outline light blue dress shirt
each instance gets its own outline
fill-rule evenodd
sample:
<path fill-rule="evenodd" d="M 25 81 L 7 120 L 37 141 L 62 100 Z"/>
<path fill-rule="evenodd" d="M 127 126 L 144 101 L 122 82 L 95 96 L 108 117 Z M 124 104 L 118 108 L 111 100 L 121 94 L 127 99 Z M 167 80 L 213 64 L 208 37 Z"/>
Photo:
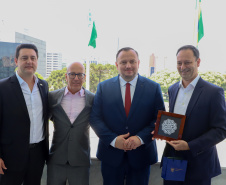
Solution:
<path fill-rule="evenodd" d="M 200 77 L 199 74 L 185 89 L 182 83 L 182 80 L 180 81 L 179 86 L 179 90 L 176 100 L 174 108 L 174 113 L 181 114 L 181 115 L 185 115 L 187 108 L 188 104 L 190 100 L 196 85 Z"/>
<path fill-rule="evenodd" d="M 30 144 L 35 143 L 37 143 L 43 140 L 44 138 L 43 130 L 44 130 L 43 126 L 44 121 L 43 114 L 43 108 L 41 96 L 37 85 L 38 81 L 38 77 L 34 76 L 35 80 L 34 86 L 32 92 L 31 91 L 27 83 L 19 76 L 17 72 L 16 71 L 16 76 L 18 80 L 22 90 L 26 104 L 29 115 L 30 121 Z"/>

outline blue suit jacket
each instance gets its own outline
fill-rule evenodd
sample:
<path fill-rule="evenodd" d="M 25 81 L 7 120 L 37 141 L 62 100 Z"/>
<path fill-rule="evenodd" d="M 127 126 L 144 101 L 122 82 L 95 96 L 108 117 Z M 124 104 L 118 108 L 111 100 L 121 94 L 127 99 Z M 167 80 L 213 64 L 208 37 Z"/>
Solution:
<path fill-rule="evenodd" d="M 224 93 L 223 89 L 200 78 L 195 88 L 187 108 L 185 125 L 182 140 L 187 141 L 190 148 L 190 151 L 175 151 L 171 146 L 167 144 L 164 152 L 163 156 L 173 156 L 182 157 L 188 161 L 187 173 L 186 174 L 186 179 L 199 180 L 206 178 L 211 178 L 220 174 L 221 170 L 216 148 L 216 144 L 222 141 L 226 136 L 226 111 Z M 169 102 L 170 112 L 173 112 L 174 110 L 175 103 L 179 88 L 179 82 L 169 87 Z"/>
<path fill-rule="evenodd" d="M 158 110 L 165 110 L 161 90 L 159 84 L 139 75 L 130 110 L 128 118 L 126 116 L 121 93 L 119 78 L 118 76 L 100 83 L 98 86 L 94 101 L 90 119 L 90 123 L 99 138 L 99 143 L 97 153 L 97 158 L 106 163 L 112 166 L 118 166 L 123 162 L 124 151 L 113 147 L 109 144 L 119 135 L 130 133 L 130 135 L 137 135 L 146 143 L 132 151 L 127 151 L 128 156 L 128 160 L 131 166 L 135 168 L 140 168 L 157 162 L 157 156 L 156 143 L 152 139 L 151 131 L 154 130 L 154 124 L 156 120 Z"/>

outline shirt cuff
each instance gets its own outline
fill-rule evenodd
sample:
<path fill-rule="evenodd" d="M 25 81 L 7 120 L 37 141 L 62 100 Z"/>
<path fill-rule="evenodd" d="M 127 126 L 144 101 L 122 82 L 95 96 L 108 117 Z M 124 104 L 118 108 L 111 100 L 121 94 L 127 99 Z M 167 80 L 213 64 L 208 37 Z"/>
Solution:
<path fill-rule="evenodd" d="M 136 135 L 140 140 L 142 145 L 144 144 L 143 140 L 138 136 Z"/>
<path fill-rule="evenodd" d="M 118 137 L 116 137 L 110 144 L 112 147 L 115 147 L 116 138 Z"/>

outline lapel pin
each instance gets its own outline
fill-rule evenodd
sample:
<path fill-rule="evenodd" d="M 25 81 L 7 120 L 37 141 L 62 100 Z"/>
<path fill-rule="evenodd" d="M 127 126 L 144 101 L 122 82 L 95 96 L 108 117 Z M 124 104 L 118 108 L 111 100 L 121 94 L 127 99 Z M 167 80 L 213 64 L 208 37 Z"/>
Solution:
<path fill-rule="evenodd" d="M 40 86 L 43 86 L 41 83 Z"/>

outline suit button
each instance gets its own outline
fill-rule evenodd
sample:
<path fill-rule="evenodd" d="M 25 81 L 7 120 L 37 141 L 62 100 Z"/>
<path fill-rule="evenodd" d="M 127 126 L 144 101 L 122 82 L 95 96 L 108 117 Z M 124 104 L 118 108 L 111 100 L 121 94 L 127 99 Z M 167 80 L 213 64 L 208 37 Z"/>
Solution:
<path fill-rule="evenodd" d="M 128 130 L 128 126 L 126 126 L 126 130 Z"/>
<path fill-rule="evenodd" d="M 71 129 L 72 128 L 75 126 L 71 125 Z"/>

